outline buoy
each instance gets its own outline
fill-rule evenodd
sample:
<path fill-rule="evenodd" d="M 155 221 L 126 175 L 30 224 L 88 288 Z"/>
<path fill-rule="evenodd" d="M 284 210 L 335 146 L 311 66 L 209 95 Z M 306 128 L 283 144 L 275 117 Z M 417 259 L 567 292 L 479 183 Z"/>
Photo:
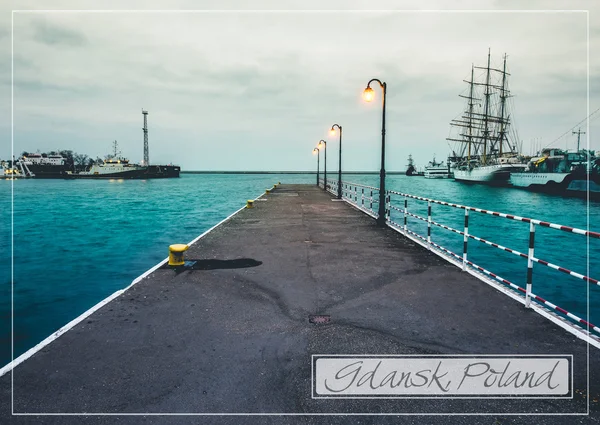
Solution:
<path fill-rule="evenodd" d="M 185 244 L 173 244 L 169 246 L 169 266 L 177 266 L 184 265 L 185 261 L 184 260 L 184 251 L 188 250 L 189 246 Z"/>
<path fill-rule="evenodd" d="M 254 200 L 247 200 L 246 208 L 251 209 L 249 208 L 253 208 Z"/>

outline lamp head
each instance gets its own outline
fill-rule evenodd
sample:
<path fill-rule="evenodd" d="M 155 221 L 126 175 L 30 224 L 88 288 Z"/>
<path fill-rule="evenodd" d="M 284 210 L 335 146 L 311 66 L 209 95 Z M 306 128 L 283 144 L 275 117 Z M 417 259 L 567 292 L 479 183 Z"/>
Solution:
<path fill-rule="evenodd" d="M 364 91 L 363 93 L 363 97 L 365 101 L 370 102 L 374 99 L 374 90 L 369 86 L 367 86 Z"/>
<path fill-rule="evenodd" d="M 319 151 L 319 149 L 318 148 L 314 148 L 313 151 L 313 155 L 318 153 Z"/>
<path fill-rule="evenodd" d="M 330 135 L 333 136 L 335 136 L 336 132 L 336 130 L 332 127 L 330 131 Z"/>

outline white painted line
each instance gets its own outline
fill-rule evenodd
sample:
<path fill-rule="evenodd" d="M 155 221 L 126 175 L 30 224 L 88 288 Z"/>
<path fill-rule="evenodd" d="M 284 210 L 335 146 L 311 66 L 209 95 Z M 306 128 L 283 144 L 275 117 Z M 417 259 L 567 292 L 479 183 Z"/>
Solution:
<path fill-rule="evenodd" d="M 112 301 L 155 271 L 168 261 L 168 257 L 163 260 L 133 280 L 131 284 L 125 288 L 115 292 L 92 307 L 71 321 L 30 349 L 0 369 L 0 377 L 2 376 L 29 358 L 62 335 L 105 305 Z M 191 245 L 198 241 L 216 228 L 229 220 L 245 208 L 245 205 L 212 227 L 187 244 Z M 262 194 L 253 200 L 258 200 L 265 194 Z"/>

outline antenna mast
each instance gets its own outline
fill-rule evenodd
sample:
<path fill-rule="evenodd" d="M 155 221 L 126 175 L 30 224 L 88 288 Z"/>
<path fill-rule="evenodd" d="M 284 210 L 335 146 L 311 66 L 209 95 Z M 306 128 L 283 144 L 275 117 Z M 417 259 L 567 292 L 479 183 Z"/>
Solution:
<path fill-rule="evenodd" d="M 578 135 L 577 142 L 577 152 L 579 152 L 580 148 L 580 138 L 581 134 L 586 134 L 586 133 L 581 131 L 581 128 L 579 128 L 579 130 L 577 132 L 573 131 L 572 134 L 576 134 Z"/>
<path fill-rule="evenodd" d="M 148 138 L 148 134 L 147 119 L 148 111 L 142 110 L 144 125 L 143 129 L 144 139 L 144 166 L 148 166 L 149 164 L 149 155 Z"/>

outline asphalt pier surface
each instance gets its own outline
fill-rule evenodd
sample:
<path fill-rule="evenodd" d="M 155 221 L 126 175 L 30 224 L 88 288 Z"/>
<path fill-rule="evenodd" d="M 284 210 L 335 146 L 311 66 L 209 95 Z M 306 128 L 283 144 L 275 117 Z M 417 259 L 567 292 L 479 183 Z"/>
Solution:
<path fill-rule="evenodd" d="M 587 367 L 587 344 L 553 323 L 388 228 L 377 228 L 373 219 L 344 202 L 335 201 L 316 186 L 284 184 L 192 245 L 185 258 L 198 261 L 194 270 L 159 269 L 14 369 L 14 413 L 109 413 L 117 416 L 11 416 L 11 373 L 0 378 L 1 424 L 34 424 L 309 423 L 527 424 L 598 423 L 598 414 L 600 355 L 591 346 L 589 371 Z M 311 358 L 311 354 L 573 354 L 574 398 L 569 400 L 491 399 L 311 399 Z M 159 413 L 216 413 L 371 414 L 366 416 L 150 416 Z M 487 413 L 491 416 L 373 416 L 379 413 Z M 509 413 L 585 413 L 590 399 L 590 416 L 510 416 Z M 309 324 L 309 315 L 330 315 L 330 323 Z M 591 387 L 587 393 L 588 371 Z"/>

